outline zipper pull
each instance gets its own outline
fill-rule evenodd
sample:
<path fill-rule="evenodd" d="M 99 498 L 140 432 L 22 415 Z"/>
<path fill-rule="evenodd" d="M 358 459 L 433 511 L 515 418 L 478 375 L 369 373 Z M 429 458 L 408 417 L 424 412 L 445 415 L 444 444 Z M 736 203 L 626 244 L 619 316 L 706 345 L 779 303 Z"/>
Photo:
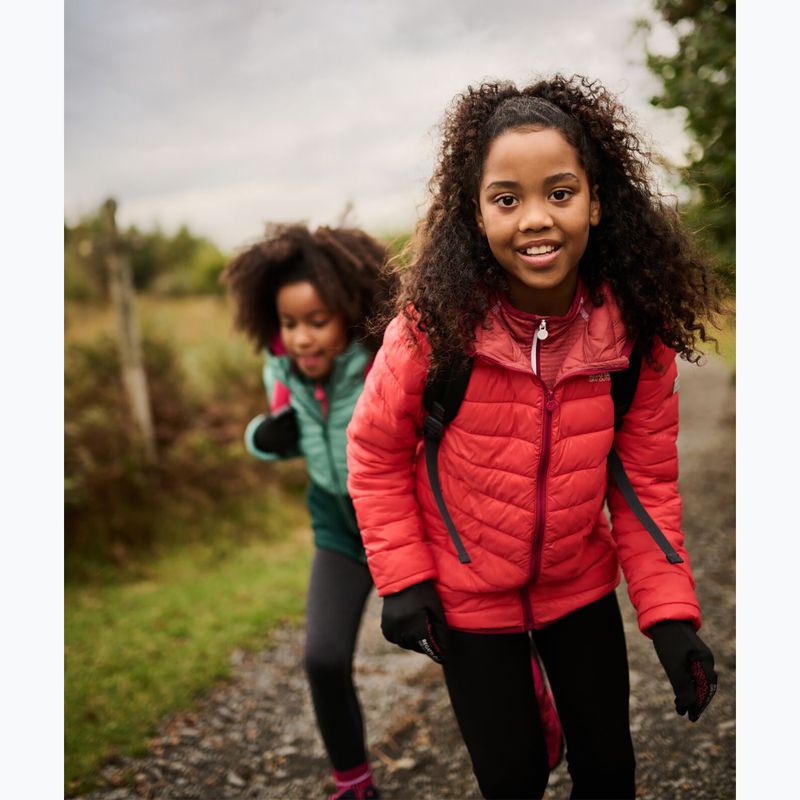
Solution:
<path fill-rule="evenodd" d="M 545 395 L 545 407 L 547 411 L 551 412 L 555 411 L 558 407 L 558 403 L 555 399 L 553 390 L 547 389 Z"/>
<path fill-rule="evenodd" d="M 546 326 L 546 319 L 542 319 L 536 333 L 537 338 L 542 341 L 549 337 L 549 333 Z"/>

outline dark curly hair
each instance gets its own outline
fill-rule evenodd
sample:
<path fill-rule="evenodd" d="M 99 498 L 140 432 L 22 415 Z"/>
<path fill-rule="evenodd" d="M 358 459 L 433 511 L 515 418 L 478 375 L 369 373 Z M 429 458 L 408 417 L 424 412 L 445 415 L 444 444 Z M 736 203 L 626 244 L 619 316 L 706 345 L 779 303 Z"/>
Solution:
<path fill-rule="evenodd" d="M 655 189 L 649 173 L 654 158 L 634 132 L 631 118 L 615 97 L 597 82 L 578 76 L 568 78 L 558 75 L 518 90 L 512 82 L 486 82 L 457 96 L 445 117 L 439 159 L 429 186 L 432 200 L 410 246 L 413 257 L 410 267 L 402 273 L 403 283 L 394 310 L 405 315 L 412 340 L 414 329 L 425 332 L 432 346 L 431 365 L 434 369 L 473 348 L 476 328 L 484 319 L 495 295 L 506 287 L 504 272 L 476 225 L 475 211 L 482 168 L 490 143 L 505 131 L 528 127 L 558 129 L 577 151 L 591 185 L 597 185 L 603 211 L 600 223 L 592 229 L 578 270 L 596 305 L 602 305 L 602 284 L 609 284 L 630 334 L 636 338 L 647 356 L 656 337 L 692 362 L 702 355 L 696 349 L 697 339 L 715 341 L 705 330 L 721 310 L 722 288 L 713 275 L 708 257 L 702 252 L 662 194 Z"/>
<path fill-rule="evenodd" d="M 382 244 L 359 229 L 320 227 L 312 232 L 303 224 L 269 224 L 262 240 L 235 256 L 226 267 L 220 279 L 227 285 L 236 305 L 234 324 L 250 338 L 257 350 L 267 348 L 280 329 L 275 297 L 280 288 L 290 283 L 308 281 L 315 287 L 323 301 L 333 313 L 344 313 L 349 334 L 374 353 L 380 345 L 382 331 L 377 327 L 367 327 L 366 321 L 370 315 L 384 316 L 396 289 L 396 280 L 393 274 L 383 268 L 387 258 L 387 250 Z"/>

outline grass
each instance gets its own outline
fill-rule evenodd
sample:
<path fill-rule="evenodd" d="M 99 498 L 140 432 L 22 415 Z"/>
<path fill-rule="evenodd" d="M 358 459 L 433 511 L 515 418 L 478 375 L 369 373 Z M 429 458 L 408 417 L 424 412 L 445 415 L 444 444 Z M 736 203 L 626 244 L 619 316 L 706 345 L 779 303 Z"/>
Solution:
<path fill-rule="evenodd" d="M 107 574 L 95 582 L 67 585 L 65 597 L 65 782 L 68 793 L 87 791 L 95 784 L 99 768 L 107 757 L 116 754 L 136 755 L 145 751 L 148 739 L 165 713 L 191 707 L 197 693 L 229 674 L 229 655 L 236 648 L 253 649 L 267 645 L 273 626 L 283 621 L 299 621 L 303 612 L 311 549 L 304 513 L 296 499 L 279 503 L 268 493 L 261 493 L 238 519 L 241 525 L 266 528 L 267 539 L 243 539 L 221 531 L 219 539 L 199 541 L 165 550 L 130 572 L 126 581 L 109 581 Z M 222 521 L 206 520 L 209 532 Z"/>
<path fill-rule="evenodd" d="M 198 347 L 216 339 L 235 339 L 244 343 L 243 336 L 233 330 L 233 312 L 226 298 L 211 296 L 195 296 L 184 298 L 165 298 L 149 295 L 137 295 L 136 308 L 142 327 L 151 327 L 159 331 L 167 333 L 178 342 Z M 86 305 L 68 301 L 65 305 L 65 337 L 69 340 L 90 340 L 100 333 L 114 333 L 114 308 L 109 304 L 101 306 Z"/>
<path fill-rule="evenodd" d="M 233 328 L 233 310 L 227 298 L 211 296 L 201 296 L 182 298 L 163 298 L 141 294 L 136 300 L 136 308 L 142 332 L 173 341 L 179 347 L 181 362 L 193 391 L 201 395 L 212 396 L 216 387 L 213 383 L 218 363 L 234 365 L 236 369 L 249 370 L 255 375 L 260 375 L 263 364 L 263 355 L 255 352 L 247 339 Z M 65 306 L 65 341 L 88 342 L 100 334 L 114 334 L 115 319 L 112 305 L 97 307 L 68 302 Z"/>

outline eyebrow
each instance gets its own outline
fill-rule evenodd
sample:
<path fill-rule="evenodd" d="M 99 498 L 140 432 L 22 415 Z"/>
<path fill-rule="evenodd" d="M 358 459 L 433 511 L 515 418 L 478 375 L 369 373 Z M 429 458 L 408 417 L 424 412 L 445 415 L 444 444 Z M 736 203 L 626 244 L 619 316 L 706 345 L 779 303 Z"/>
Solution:
<path fill-rule="evenodd" d="M 569 172 L 563 172 L 552 175 L 545 179 L 544 184 L 547 185 L 552 185 L 567 180 L 572 180 L 579 182 L 579 177 L 573 173 Z"/>
<path fill-rule="evenodd" d="M 514 181 L 494 181 L 486 186 L 485 190 L 497 189 L 502 188 L 507 188 L 511 189 L 519 187 L 519 183 Z"/>
<path fill-rule="evenodd" d="M 579 177 L 573 173 L 569 172 L 561 172 L 547 177 L 543 182 L 545 186 L 553 185 L 566 180 L 580 181 Z M 512 189 L 517 188 L 521 185 L 516 181 L 504 180 L 494 181 L 485 187 L 485 191 L 496 189 Z"/>

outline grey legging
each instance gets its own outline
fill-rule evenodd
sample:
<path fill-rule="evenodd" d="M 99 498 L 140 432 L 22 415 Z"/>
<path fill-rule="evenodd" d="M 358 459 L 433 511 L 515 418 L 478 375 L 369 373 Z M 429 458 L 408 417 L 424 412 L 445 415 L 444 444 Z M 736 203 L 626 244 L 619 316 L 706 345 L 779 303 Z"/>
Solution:
<path fill-rule="evenodd" d="M 317 549 L 313 560 L 307 602 L 305 667 L 309 682 L 318 726 L 334 769 L 344 771 L 363 764 L 366 760 L 363 719 L 352 677 L 352 664 L 357 636 L 366 601 L 373 584 L 367 565 L 330 550 Z"/>

